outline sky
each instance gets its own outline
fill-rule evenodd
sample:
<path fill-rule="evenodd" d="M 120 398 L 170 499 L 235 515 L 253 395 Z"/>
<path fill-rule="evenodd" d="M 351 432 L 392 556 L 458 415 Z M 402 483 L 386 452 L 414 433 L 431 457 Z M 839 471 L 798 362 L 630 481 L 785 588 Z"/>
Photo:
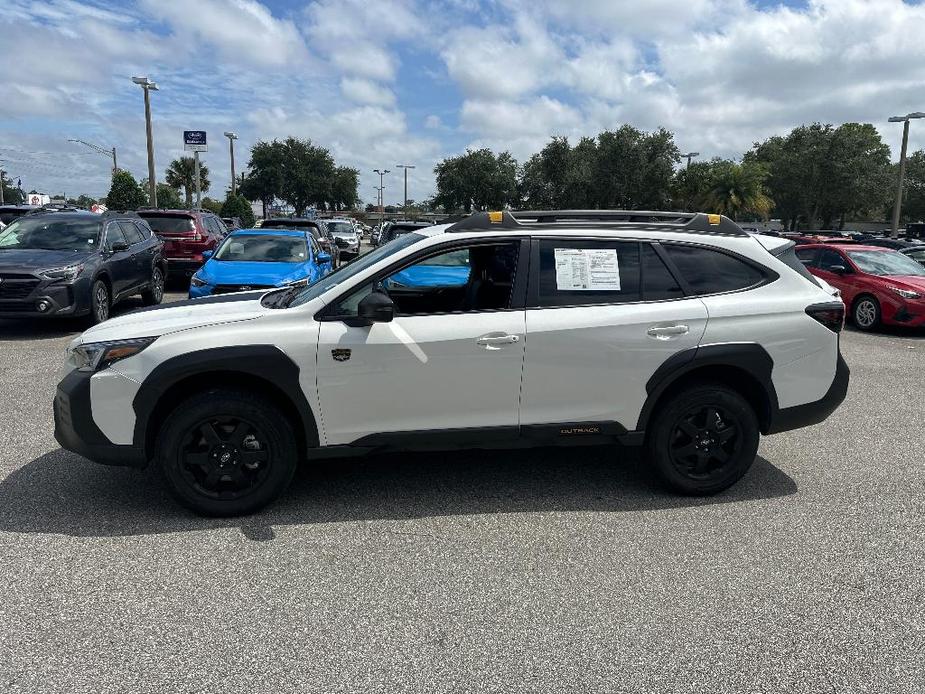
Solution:
<path fill-rule="evenodd" d="M 338 163 L 361 171 L 360 198 L 376 200 L 377 168 L 387 168 L 385 203 L 401 203 L 403 182 L 397 164 L 410 164 L 408 197 L 419 201 L 433 194 L 433 166 L 441 159 L 478 146 L 510 151 L 522 162 L 555 135 L 572 139 L 629 124 L 644 130 L 671 129 L 681 150 L 736 159 L 754 143 L 807 122 L 873 122 L 898 159 L 901 125 L 887 123 L 887 117 L 925 109 L 925 4 L 905 0 L 411 0 L 141 0 L 137 2 L 5 0 L 0 22 L 5 68 L 0 75 L 0 166 L 29 188 L 51 193 L 106 195 L 110 174 L 106 158 L 68 139 L 79 138 L 117 151 L 120 165 L 140 179 L 147 175 L 142 91 L 130 77 L 145 74 L 161 87 L 152 96 L 156 169 L 160 181 L 170 160 L 182 154 L 183 129 L 207 130 L 211 150 L 201 156 L 212 172 L 211 196 L 223 198 L 231 173 L 225 130 L 237 132 L 236 163 L 240 173 L 253 142 L 296 135 L 328 148 Z M 925 120 L 912 123 L 909 151 L 925 147 Z"/>

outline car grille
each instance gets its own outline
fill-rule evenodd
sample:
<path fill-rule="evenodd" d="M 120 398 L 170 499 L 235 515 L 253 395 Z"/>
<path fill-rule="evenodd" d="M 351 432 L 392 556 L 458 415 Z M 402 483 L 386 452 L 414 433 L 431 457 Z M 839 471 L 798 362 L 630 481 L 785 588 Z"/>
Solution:
<path fill-rule="evenodd" d="M 41 280 L 32 275 L 23 274 L 5 273 L 0 276 L 0 299 L 20 299 L 25 298 L 40 284 Z"/>
<path fill-rule="evenodd" d="M 346 248 L 350 245 L 348 241 L 346 239 L 340 238 L 335 238 L 335 243 L 341 248 Z"/>
<path fill-rule="evenodd" d="M 255 290 L 268 289 L 273 288 L 273 285 L 226 285 L 220 284 L 215 287 L 212 292 L 213 295 Z"/>

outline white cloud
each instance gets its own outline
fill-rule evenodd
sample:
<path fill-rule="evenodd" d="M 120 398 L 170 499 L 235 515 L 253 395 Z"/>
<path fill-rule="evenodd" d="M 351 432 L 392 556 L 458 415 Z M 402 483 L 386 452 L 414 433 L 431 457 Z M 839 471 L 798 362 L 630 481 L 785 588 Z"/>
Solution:
<path fill-rule="evenodd" d="M 340 82 L 341 92 L 349 99 L 358 103 L 389 106 L 395 103 L 395 95 L 391 90 L 366 79 L 351 77 L 343 77 Z"/>

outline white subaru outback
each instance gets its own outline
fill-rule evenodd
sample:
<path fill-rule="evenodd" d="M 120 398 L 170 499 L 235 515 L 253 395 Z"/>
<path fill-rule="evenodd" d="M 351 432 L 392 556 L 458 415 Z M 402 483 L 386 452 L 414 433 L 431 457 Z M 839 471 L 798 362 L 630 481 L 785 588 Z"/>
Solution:
<path fill-rule="evenodd" d="M 73 341 L 54 405 L 57 439 L 63 447 L 101 463 L 142 467 L 154 460 L 180 501 L 202 514 L 227 515 L 253 512 L 282 494 L 301 460 L 393 449 L 481 448 L 618 442 L 645 446 L 650 463 L 666 485 L 683 494 L 711 494 L 727 488 L 745 473 L 755 458 L 759 436 L 822 422 L 845 398 L 849 373 L 838 349 L 845 307 L 808 274 L 785 239 L 750 236 L 725 217 L 703 214 L 602 211 L 477 213 L 458 223 L 419 229 L 387 243 L 311 285 L 198 299 L 133 312 L 95 326 Z"/>

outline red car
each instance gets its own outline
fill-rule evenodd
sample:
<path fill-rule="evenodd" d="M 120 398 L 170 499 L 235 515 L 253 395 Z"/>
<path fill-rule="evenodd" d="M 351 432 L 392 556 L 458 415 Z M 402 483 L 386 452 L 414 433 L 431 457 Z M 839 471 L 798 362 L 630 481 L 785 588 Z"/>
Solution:
<path fill-rule="evenodd" d="M 796 250 L 796 254 L 812 274 L 816 275 L 841 291 L 843 300 L 858 328 L 862 330 L 873 330 L 881 324 L 925 327 L 925 268 L 910 257 L 896 251 L 880 247 L 863 245 L 842 245 L 827 243 L 801 245 Z"/>
<path fill-rule="evenodd" d="M 150 209 L 138 211 L 138 215 L 147 221 L 154 232 L 164 243 L 164 253 L 168 261 L 168 271 L 169 275 L 189 277 L 203 265 L 202 252 L 208 250 L 214 251 L 228 233 L 228 229 L 218 216 L 206 211 Z"/>

